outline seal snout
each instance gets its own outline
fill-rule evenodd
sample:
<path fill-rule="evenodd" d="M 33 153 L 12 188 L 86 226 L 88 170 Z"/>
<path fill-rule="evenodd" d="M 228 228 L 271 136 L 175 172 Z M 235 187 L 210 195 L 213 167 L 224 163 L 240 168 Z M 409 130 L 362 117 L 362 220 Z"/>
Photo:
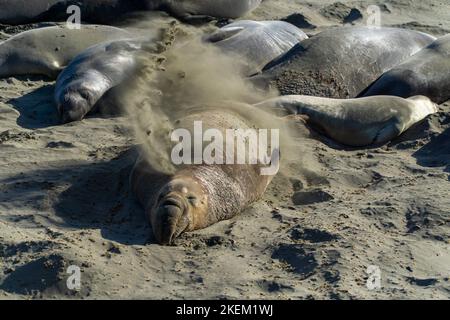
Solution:
<path fill-rule="evenodd" d="M 189 224 L 189 220 L 186 211 L 186 205 L 180 195 L 172 192 L 162 198 L 155 210 L 152 219 L 152 228 L 157 241 L 163 245 L 168 245 L 172 244 L 175 238 L 185 231 Z"/>

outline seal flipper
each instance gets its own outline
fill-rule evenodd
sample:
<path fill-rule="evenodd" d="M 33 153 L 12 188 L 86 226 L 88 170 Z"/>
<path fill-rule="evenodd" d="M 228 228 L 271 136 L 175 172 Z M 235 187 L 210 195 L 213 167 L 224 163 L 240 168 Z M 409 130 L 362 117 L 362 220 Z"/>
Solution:
<path fill-rule="evenodd" d="M 400 124 L 398 123 L 394 123 L 390 122 L 378 132 L 373 141 L 372 144 L 379 145 L 385 144 L 386 143 L 392 140 L 397 137 L 401 134 L 403 130 L 400 128 Z"/>
<path fill-rule="evenodd" d="M 240 32 L 244 30 L 244 27 L 230 27 L 228 28 L 219 30 L 206 37 L 206 41 L 213 43 L 219 42 L 232 37 Z"/>

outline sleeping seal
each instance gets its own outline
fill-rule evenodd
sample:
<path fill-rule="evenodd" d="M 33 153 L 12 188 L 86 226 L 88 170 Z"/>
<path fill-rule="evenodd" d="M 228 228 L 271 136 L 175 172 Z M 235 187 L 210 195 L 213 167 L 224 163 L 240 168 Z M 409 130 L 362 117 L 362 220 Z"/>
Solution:
<path fill-rule="evenodd" d="M 414 55 L 401 64 L 395 67 L 384 74 L 369 87 L 359 95 L 362 96 L 385 95 L 393 95 L 403 97 L 407 97 L 415 95 L 423 95 L 428 97 L 433 101 L 439 104 L 444 102 L 450 99 L 450 34 L 438 39 L 431 44 Z"/>
<path fill-rule="evenodd" d="M 210 164 L 182 165 L 177 166 L 174 174 L 168 175 L 158 173 L 142 156 L 136 163 L 130 177 L 132 189 L 143 207 L 152 227 L 153 233 L 157 241 L 162 244 L 171 244 L 175 238 L 184 232 L 205 228 L 219 221 L 229 219 L 238 214 L 254 202 L 261 198 L 273 176 L 269 175 L 261 175 L 261 164 Z M 181 116 L 177 122 L 176 128 L 184 128 L 191 132 L 195 121 L 201 121 L 205 132 L 210 128 L 223 132 L 227 129 L 232 129 L 240 128 L 244 130 L 251 127 L 251 124 L 239 115 L 224 108 L 185 112 L 188 116 Z"/>
<path fill-rule="evenodd" d="M 75 5 L 79 7 L 82 21 L 93 23 L 97 23 L 110 24 L 114 19 L 123 14 L 132 11 L 145 9 L 145 3 L 140 0 L 0 0 L 0 23 L 12 25 L 48 21 L 65 21 L 70 17 L 71 13 L 67 13 L 68 6 Z"/>
<path fill-rule="evenodd" d="M 62 1 L 63 0 L 36 0 L 32 1 L 28 0 L 0 0 L 0 24 L 7 24 L 11 25 L 28 23 L 35 22 L 35 18 L 42 14 L 50 7 Z"/>
<path fill-rule="evenodd" d="M 196 16 L 202 16 L 220 18 L 238 18 L 245 15 L 259 6 L 262 0 L 146 0 L 150 9 L 155 9 L 160 8 L 165 9 L 178 17 L 185 19 L 189 19 Z"/>
<path fill-rule="evenodd" d="M 429 99 L 423 96 L 415 96 L 407 99 L 391 96 L 380 96 L 352 99 L 335 99 L 306 96 L 282 96 L 257 104 L 258 108 L 267 108 L 276 111 L 280 108 L 288 113 L 308 116 L 307 121 L 320 129 L 333 140 L 345 145 L 359 147 L 383 144 L 397 137 L 413 125 L 429 115 L 438 112 L 437 106 Z"/>
<path fill-rule="evenodd" d="M 255 84 L 274 85 L 279 89 L 282 95 L 298 94 L 338 98 L 345 98 L 354 97 L 386 71 L 404 61 L 412 55 L 435 40 L 434 37 L 423 33 L 404 29 L 388 28 L 356 27 L 341 27 L 324 31 L 313 37 L 303 41 L 279 59 L 270 64 L 263 70 L 263 74 L 254 78 Z"/>
<path fill-rule="evenodd" d="M 265 65 L 284 54 L 301 41 L 309 37 L 300 29 L 289 23 L 281 21 L 256 21 L 244 20 L 235 22 L 221 28 L 212 34 L 205 37 L 204 41 L 212 43 L 225 52 L 229 54 L 234 54 L 246 61 L 245 65 L 249 67 L 245 71 L 246 75 L 252 75 L 260 72 Z"/>
<path fill-rule="evenodd" d="M 0 44 L 0 78 L 18 75 L 45 75 L 53 79 L 56 78 L 60 71 L 78 54 L 92 45 L 109 40 L 128 38 L 132 37 L 131 33 L 115 27 L 95 25 L 83 25 L 81 29 L 70 29 L 66 27 L 47 27 L 23 32 L 6 40 Z"/>
<path fill-rule="evenodd" d="M 98 44 L 88 49 L 76 57 L 64 70 L 57 79 L 55 87 L 55 102 L 62 121 L 64 123 L 82 120 L 85 115 L 91 111 L 103 95 L 111 89 L 120 84 L 132 74 L 136 67 L 135 54 L 137 51 L 141 50 L 144 40 L 140 39 L 134 39 L 130 40 L 120 40 Z"/>

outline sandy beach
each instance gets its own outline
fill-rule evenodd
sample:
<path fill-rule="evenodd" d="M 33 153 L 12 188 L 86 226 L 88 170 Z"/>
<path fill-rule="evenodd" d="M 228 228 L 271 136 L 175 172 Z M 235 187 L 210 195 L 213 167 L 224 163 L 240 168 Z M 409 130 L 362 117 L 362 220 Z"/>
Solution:
<path fill-rule="evenodd" d="M 439 112 L 427 118 L 390 143 L 379 148 L 345 148 L 312 130 L 300 121 L 293 121 L 297 134 L 292 139 L 292 150 L 283 159 L 280 172 L 270 185 L 263 199 L 238 216 L 205 229 L 181 235 L 174 246 L 159 246 L 154 240 L 143 210 L 130 190 L 129 175 L 139 151 L 128 116 L 105 117 L 93 115 L 80 122 L 60 125 L 53 100 L 54 82 L 43 77 L 23 76 L 0 79 L 0 299 L 328 299 L 449 299 L 450 290 L 450 101 L 439 105 Z M 381 9 L 381 25 L 413 29 L 439 36 L 450 33 L 450 2 L 443 0 L 381 0 L 337 1 L 266 0 L 254 11 L 242 19 L 265 20 L 283 19 L 296 24 L 309 35 L 346 23 L 366 24 L 368 5 L 378 5 Z M 81 289 L 67 289 L 67 268 L 72 265 L 81 267 Z M 12 27 L 0 25 L 0 41 L 38 25 Z M 372 288 L 366 284 L 375 269 L 380 277 L 381 287 Z"/>

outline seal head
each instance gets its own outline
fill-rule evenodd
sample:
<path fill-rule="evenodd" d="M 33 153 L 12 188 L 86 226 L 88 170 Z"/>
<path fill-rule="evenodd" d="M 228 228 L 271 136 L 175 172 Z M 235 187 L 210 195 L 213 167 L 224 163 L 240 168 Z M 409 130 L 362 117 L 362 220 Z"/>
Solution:
<path fill-rule="evenodd" d="M 78 92 L 68 92 L 64 94 L 63 103 L 57 105 L 58 112 L 60 116 L 62 123 L 68 123 L 74 121 L 79 121 L 83 119 L 85 115 L 89 112 L 90 108 L 87 95 L 89 95 L 88 91 Z"/>
<path fill-rule="evenodd" d="M 159 243 L 165 245 L 169 245 L 173 243 L 174 239 L 184 232 L 198 229 L 198 224 L 204 221 L 207 212 L 208 198 L 202 187 L 196 180 L 191 177 L 183 177 L 173 179 L 161 188 L 157 200 L 149 213 L 154 236 Z"/>

